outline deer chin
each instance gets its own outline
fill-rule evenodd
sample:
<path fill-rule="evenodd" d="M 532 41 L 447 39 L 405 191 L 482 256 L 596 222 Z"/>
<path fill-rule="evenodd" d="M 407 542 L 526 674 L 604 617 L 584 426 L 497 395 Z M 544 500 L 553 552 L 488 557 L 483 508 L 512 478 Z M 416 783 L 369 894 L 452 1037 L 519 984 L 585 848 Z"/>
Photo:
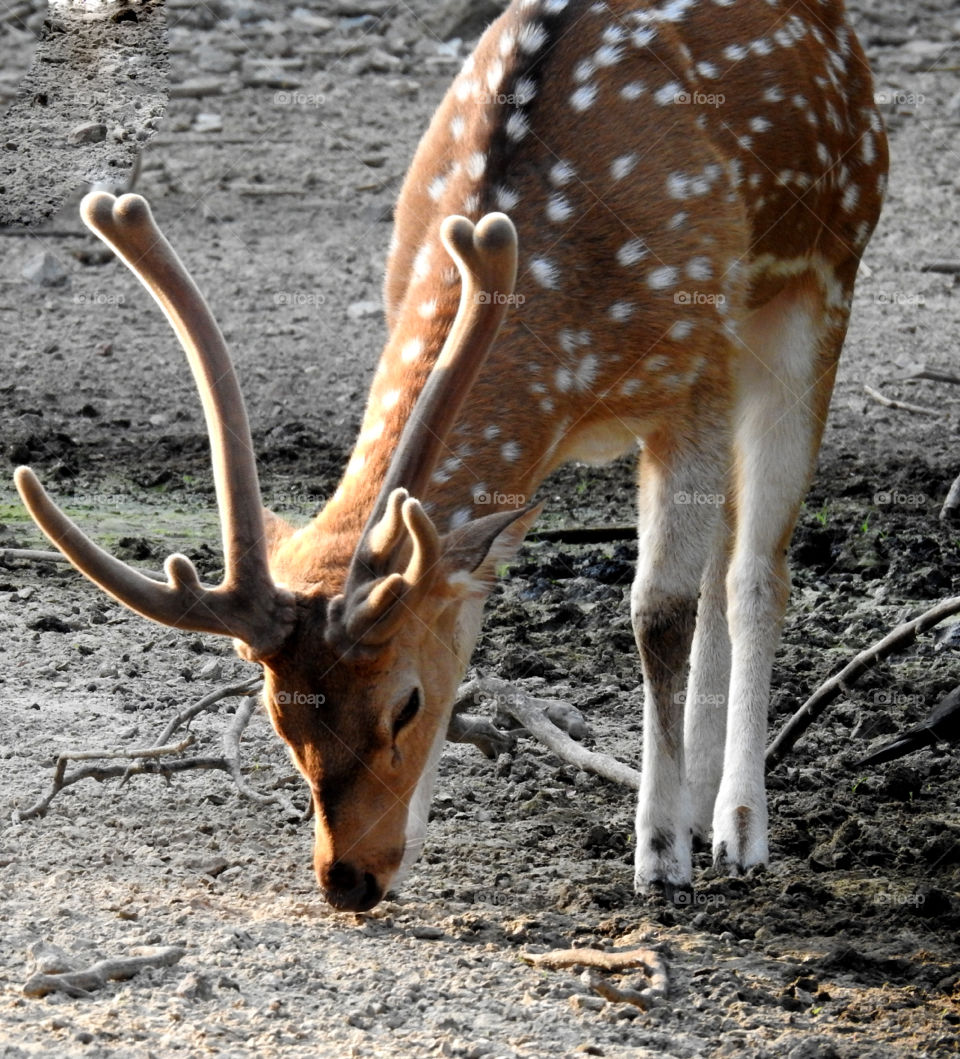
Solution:
<path fill-rule="evenodd" d="M 404 855 L 398 868 L 389 882 L 388 889 L 395 890 L 405 882 L 422 851 L 424 845 L 437 770 L 446 740 L 446 726 L 441 726 L 436 735 L 424 768 L 410 801 L 406 823 Z"/>

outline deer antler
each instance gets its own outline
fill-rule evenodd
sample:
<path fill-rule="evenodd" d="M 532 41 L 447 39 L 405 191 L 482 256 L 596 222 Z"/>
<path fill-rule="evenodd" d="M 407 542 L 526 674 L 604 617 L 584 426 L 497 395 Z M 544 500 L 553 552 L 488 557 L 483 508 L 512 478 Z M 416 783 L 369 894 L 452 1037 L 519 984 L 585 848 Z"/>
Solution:
<path fill-rule="evenodd" d="M 49 497 L 29 467 L 19 467 L 15 474 L 15 482 L 28 511 L 46 535 L 78 569 L 118 601 L 145 616 L 168 626 L 236 637 L 249 646 L 256 657 L 273 653 L 289 634 L 295 618 L 293 594 L 275 585 L 269 572 L 260 493 L 248 421 L 238 381 L 222 336 L 201 293 L 154 221 L 147 202 L 138 195 L 87 194 L 80 207 L 86 225 L 118 254 L 160 305 L 184 348 L 199 391 L 211 444 L 213 472 L 223 539 L 225 574 L 221 586 L 212 589 L 201 584 L 193 564 L 184 555 L 170 555 L 165 564 L 169 582 L 160 585 L 96 546 Z"/>
<path fill-rule="evenodd" d="M 438 358 L 404 428 L 370 516 L 353 555 L 343 594 L 332 601 L 330 635 L 351 641 L 380 642 L 388 637 L 397 622 L 385 620 L 389 611 L 403 613 L 395 604 L 402 598 L 408 608 L 425 593 L 441 549 L 436 528 L 415 497 L 423 494 L 438 462 L 447 437 L 483 365 L 502 322 L 515 284 L 517 267 L 517 235 L 508 216 L 492 212 L 475 225 L 463 216 L 448 217 L 441 226 L 441 238 L 461 274 L 461 296 L 457 315 Z M 414 547 L 404 573 L 385 573 L 408 535 Z"/>

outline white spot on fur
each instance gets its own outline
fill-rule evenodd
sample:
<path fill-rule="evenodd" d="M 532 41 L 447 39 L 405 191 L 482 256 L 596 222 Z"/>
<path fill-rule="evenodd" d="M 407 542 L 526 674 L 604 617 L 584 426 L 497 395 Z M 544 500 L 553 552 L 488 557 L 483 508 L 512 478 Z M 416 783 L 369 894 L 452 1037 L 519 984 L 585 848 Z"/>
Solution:
<path fill-rule="evenodd" d="M 460 507 L 454 511 L 450 519 L 450 529 L 453 530 L 459 528 L 469 522 L 472 517 L 472 509 L 468 507 Z"/>
<path fill-rule="evenodd" d="M 628 175 L 635 167 L 638 159 L 636 153 L 631 153 L 619 156 L 612 161 L 610 168 L 611 176 L 614 181 L 619 181 Z"/>
<path fill-rule="evenodd" d="M 401 389 L 395 388 L 384 393 L 380 402 L 380 406 L 383 411 L 387 411 L 393 408 L 399 401 L 401 394 Z"/>
<path fill-rule="evenodd" d="M 627 267 L 635 264 L 648 254 L 648 248 L 642 239 L 636 238 L 630 240 L 622 245 L 618 250 L 616 256 L 618 261 L 622 266 Z"/>
<path fill-rule="evenodd" d="M 690 193 L 690 180 L 689 176 L 681 171 L 673 171 L 668 176 L 666 182 L 666 187 L 668 195 L 672 198 L 681 200 L 688 197 Z"/>
<path fill-rule="evenodd" d="M 677 103 L 684 94 L 682 86 L 678 82 L 672 81 L 662 86 L 654 92 L 654 101 L 659 105 L 667 105 Z"/>
<path fill-rule="evenodd" d="M 687 338 L 692 333 L 693 327 L 693 323 L 689 320 L 677 320 L 668 330 L 668 337 L 677 341 L 681 341 Z"/>
<path fill-rule="evenodd" d="M 550 221 L 556 223 L 561 223 L 569 219 L 573 212 L 573 207 L 567 198 L 559 193 L 554 193 L 548 200 L 546 210 L 547 216 Z"/>
<path fill-rule="evenodd" d="M 542 23 L 530 22 L 521 27 L 517 35 L 516 42 L 520 51 L 526 54 L 531 54 L 541 50 L 548 38 L 548 34 Z"/>
<path fill-rule="evenodd" d="M 621 89 L 620 92 L 621 97 L 629 101 L 633 101 L 639 98 L 646 90 L 645 83 L 638 81 L 627 82 Z"/>
<path fill-rule="evenodd" d="M 679 278 L 679 270 L 671 266 L 662 266 L 652 270 L 647 275 L 647 283 L 650 288 L 656 290 L 663 290 L 676 285 Z"/>
<path fill-rule="evenodd" d="M 596 100 L 598 93 L 598 88 L 596 84 L 592 83 L 581 86 L 569 97 L 570 105 L 578 112 L 582 112 L 590 108 Z"/>
<path fill-rule="evenodd" d="M 499 60 L 495 60 L 488 69 L 486 75 L 486 83 L 490 93 L 496 93 L 500 87 L 503 80 L 504 72 L 504 68 L 503 63 Z"/>
<path fill-rule="evenodd" d="M 522 111 L 516 110 L 511 114 L 506 123 L 505 127 L 508 138 L 516 142 L 520 141 L 526 136 L 529 131 L 529 123 L 526 114 Z"/>
<path fill-rule="evenodd" d="M 612 44 L 606 44 L 598 49 L 594 56 L 594 61 L 598 67 L 605 68 L 615 65 L 621 61 L 625 52 L 622 47 Z"/>
<path fill-rule="evenodd" d="M 430 266 L 431 248 L 429 244 L 425 244 L 419 250 L 413 261 L 412 269 L 415 277 L 419 280 L 423 279 L 430 273 Z"/>
<path fill-rule="evenodd" d="M 437 301 L 435 299 L 425 301 L 418 306 L 418 313 L 422 319 L 430 319 L 435 316 L 437 309 Z"/>
<path fill-rule="evenodd" d="M 535 257 L 530 259 L 529 270 L 537 283 L 547 289 L 558 289 L 560 276 L 559 269 L 552 261 L 544 257 Z"/>
<path fill-rule="evenodd" d="M 420 357 L 423 351 L 423 344 L 420 338 L 415 338 L 408 341 L 401 349 L 401 360 L 405 363 L 411 363 Z"/>
<path fill-rule="evenodd" d="M 710 279 L 713 274 L 713 268 L 711 260 L 705 256 L 696 256 L 689 261 L 686 268 L 686 274 L 690 279 L 706 281 Z"/>
<path fill-rule="evenodd" d="M 482 176 L 485 170 L 487 161 L 485 153 L 480 152 L 474 152 L 467 158 L 466 169 L 467 173 L 470 178 L 476 180 Z"/>
<path fill-rule="evenodd" d="M 509 441 L 502 445 L 500 452 L 503 459 L 508 462 L 515 462 L 521 456 L 521 448 L 518 442 L 514 441 Z"/>
<path fill-rule="evenodd" d="M 635 310 L 635 306 L 632 302 L 624 301 L 619 301 L 612 304 L 608 310 L 608 316 L 616 322 L 625 322 L 632 316 Z"/>
<path fill-rule="evenodd" d="M 551 183 L 558 187 L 563 187 L 571 181 L 575 175 L 575 169 L 567 162 L 562 160 L 555 163 L 550 170 L 549 177 Z"/>
<path fill-rule="evenodd" d="M 519 194 L 514 190 L 503 185 L 498 185 L 495 191 L 495 200 L 499 209 L 506 212 L 514 209 L 519 203 Z"/>

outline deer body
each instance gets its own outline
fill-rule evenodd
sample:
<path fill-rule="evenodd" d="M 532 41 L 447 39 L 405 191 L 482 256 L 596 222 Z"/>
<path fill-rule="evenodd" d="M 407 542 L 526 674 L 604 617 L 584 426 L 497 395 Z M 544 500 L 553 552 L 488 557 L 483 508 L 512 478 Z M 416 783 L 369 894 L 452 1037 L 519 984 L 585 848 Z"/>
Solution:
<path fill-rule="evenodd" d="M 644 743 L 637 827 L 636 884 L 690 885 L 692 837 L 712 836 L 716 863 L 738 873 L 768 859 L 763 764 L 771 667 L 789 587 L 785 551 L 816 460 L 859 260 L 879 213 L 887 152 L 866 63 L 838 2 L 672 1 L 661 4 L 518 0 L 486 32 L 434 116 L 401 190 L 385 288 L 389 333 L 352 457 L 336 495 L 312 523 L 296 531 L 273 517 L 235 536 L 221 495 L 228 573 L 224 586 L 203 597 L 174 559 L 170 581 L 190 603 L 180 625 L 240 637 L 246 655 L 264 664 L 266 707 L 313 791 L 316 814 L 315 869 L 336 908 L 370 908 L 420 849 L 433 777 L 453 700 L 479 630 L 482 606 L 497 565 L 514 553 L 537 512 L 524 507 L 548 473 L 568 460 L 605 461 L 642 442 L 638 471 L 639 559 L 630 607 L 644 674 Z M 17 480 L 37 520 L 77 564 L 119 598 L 155 618 L 158 610 L 125 596 L 52 510 L 26 471 Z M 87 207 L 88 222 L 116 245 L 144 219 L 126 200 Z M 245 482 L 231 509 L 249 511 L 257 488 L 228 461 L 219 478 Z M 230 554 L 269 553 L 243 577 L 232 577 Z M 155 294 L 162 285 L 125 253 Z M 235 607 L 216 593 L 248 592 Z"/>

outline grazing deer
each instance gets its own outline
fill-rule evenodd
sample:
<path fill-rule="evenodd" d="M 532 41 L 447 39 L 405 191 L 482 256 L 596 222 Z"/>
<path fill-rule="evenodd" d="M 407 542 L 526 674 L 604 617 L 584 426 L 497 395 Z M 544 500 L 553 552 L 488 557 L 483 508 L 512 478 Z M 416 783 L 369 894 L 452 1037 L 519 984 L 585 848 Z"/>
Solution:
<path fill-rule="evenodd" d="M 210 311 L 138 196 L 90 195 L 82 206 L 85 222 L 123 258 L 159 302 L 186 349 L 204 404 L 224 540 L 225 576 L 220 587 L 204 587 L 185 556 L 167 559 L 168 584 L 153 582 L 99 549 L 50 501 L 29 469 L 18 469 L 17 484 L 34 520 L 75 565 L 116 599 L 157 622 L 234 637 L 243 656 L 263 665 L 266 708 L 312 790 L 316 824 L 315 869 L 324 894 L 337 909 L 364 910 L 374 905 L 420 849 L 434 776 L 453 701 L 479 630 L 482 606 L 498 566 L 515 553 L 539 509 L 522 506 L 549 473 L 567 461 L 604 462 L 643 442 L 639 458 L 639 559 L 630 607 L 644 676 L 644 734 L 636 852 L 636 886 L 689 887 L 692 839 L 711 835 L 717 865 L 736 874 L 768 860 L 764 754 L 771 667 L 788 593 L 787 546 L 816 459 L 861 256 L 880 209 L 888 156 L 866 62 L 838 0 L 672 0 L 664 1 L 518 0 L 486 32 L 441 104 L 416 154 L 400 196 L 385 288 L 389 333 L 346 475 L 324 511 L 300 530 L 262 511 L 247 419 L 228 354 Z"/>

